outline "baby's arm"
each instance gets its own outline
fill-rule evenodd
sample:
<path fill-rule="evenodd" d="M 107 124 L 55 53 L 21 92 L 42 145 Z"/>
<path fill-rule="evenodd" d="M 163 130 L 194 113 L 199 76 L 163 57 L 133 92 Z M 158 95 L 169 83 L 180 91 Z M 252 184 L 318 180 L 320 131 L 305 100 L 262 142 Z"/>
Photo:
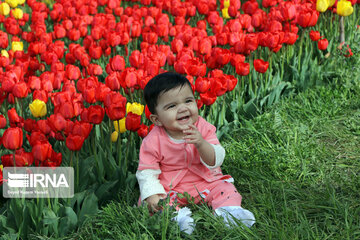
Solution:
<path fill-rule="evenodd" d="M 205 164 L 211 167 L 215 166 L 216 160 L 216 156 L 214 147 L 208 142 L 204 139 L 199 131 L 196 127 L 195 125 L 191 125 L 188 127 L 190 128 L 183 131 L 185 135 L 184 139 L 185 139 L 187 143 L 194 144 L 198 151 L 201 158 Z"/>
<path fill-rule="evenodd" d="M 160 170 L 150 169 L 145 169 L 143 170 L 139 170 L 136 172 L 136 176 L 139 184 L 141 197 L 141 201 L 145 201 L 148 203 L 148 207 L 150 211 L 155 212 L 158 210 L 157 205 L 160 199 L 166 196 L 166 193 L 163 187 L 158 178 L 158 176 L 161 172 Z"/>
<path fill-rule="evenodd" d="M 207 168 L 212 169 L 216 168 L 221 166 L 224 160 L 225 156 L 225 149 L 219 144 L 210 144 L 213 148 L 215 152 L 215 165 L 209 166 L 206 162 L 205 163 L 201 157 L 200 160 Z"/>

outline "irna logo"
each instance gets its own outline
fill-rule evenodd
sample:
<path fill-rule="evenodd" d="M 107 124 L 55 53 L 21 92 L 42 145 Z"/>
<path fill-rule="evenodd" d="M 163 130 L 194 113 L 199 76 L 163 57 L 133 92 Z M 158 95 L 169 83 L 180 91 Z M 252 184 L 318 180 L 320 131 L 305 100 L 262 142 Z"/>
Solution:
<path fill-rule="evenodd" d="M 71 167 L 59 167 L 55 168 L 47 167 L 5 167 L 3 170 L 4 181 L 3 188 L 3 196 L 6 198 L 72 198 L 74 194 L 74 169 Z"/>
<path fill-rule="evenodd" d="M 31 187 L 29 188 L 38 187 L 48 188 L 49 186 L 58 188 L 59 187 L 69 187 L 69 184 L 66 179 L 65 174 L 55 174 L 57 173 L 50 174 L 46 173 L 28 174 L 24 174 L 10 173 L 9 171 L 8 176 L 8 183 L 9 187 Z"/>

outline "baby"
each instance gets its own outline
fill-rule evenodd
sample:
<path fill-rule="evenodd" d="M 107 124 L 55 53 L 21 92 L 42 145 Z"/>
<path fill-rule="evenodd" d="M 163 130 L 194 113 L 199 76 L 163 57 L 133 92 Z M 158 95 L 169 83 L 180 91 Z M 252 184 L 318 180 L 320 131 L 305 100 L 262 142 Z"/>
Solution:
<path fill-rule="evenodd" d="M 144 97 L 151 114 L 150 119 L 155 126 L 143 140 L 140 150 L 138 169 L 136 175 L 139 183 L 141 195 L 140 200 L 146 202 L 150 211 L 155 212 L 159 211 L 158 201 L 169 196 L 171 205 L 176 202 L 180 207 L 187 204 L 186 199 L 177 197 L 178 193 L 187 193 L 195 199 L 195 204 L 204 201 L 215 210 L 216 214 L 223 216 L 225 223 L 229 226 L 229 221 L 234 223 L 233 219 L 229 214 L 238 219 L 246 226 L 251 227 L 255 222 L 254 214 L 240 207 L 242 198 L 232 183 L 233 179 L 228 175 L 223 175 L 220 168 L 225 156 L 225 150 L 220 144 L 216 134 L 216 128 L 198 115 L 198 108 L 191 85 L 187 78 L 177 73 L 166 72 L 156 76 L 149 81 L 144 90 Z M 178 223 L 181 230 L 190 234 L 194 229 L 194 225 L 190 210 L 186 207 L 178 210 L 178 215 L 174 218 Z"/>

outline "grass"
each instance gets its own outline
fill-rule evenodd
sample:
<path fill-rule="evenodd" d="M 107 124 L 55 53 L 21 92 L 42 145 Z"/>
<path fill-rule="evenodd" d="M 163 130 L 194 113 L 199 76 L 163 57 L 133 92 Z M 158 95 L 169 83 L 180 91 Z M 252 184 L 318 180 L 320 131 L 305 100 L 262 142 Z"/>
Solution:
<path fill-rule="evenodd" d="M 133 193 L 133 202 L 114 202 L 104 207 L 96 217 L 87 221 L 83 227 L 69 238 L 74 239 L 360 239 L 360 147 L 360 86 L 354 84 L 352 88 L 339 86 L 314 88 L 282 101 L 265 113 L 252 120 L 244 120 L 243 125 L 226 136 L 223 145 L 228 153 L 222 170 L 235 178 L 237 188 L 243 194 L 243 207 L 253 211 L 258 222 L 250 229 L 240 227 L 226 228 L 219 218 L 214 217 L 210 209 L 205 206 L 192 205 L 197 230 L 190 236 L 180 233 L 176 224 L 170 220 L 173 210 L 169 209 L 153 216 L 149 215 L 145 207 L 135 207 L 138 191 Z"/>

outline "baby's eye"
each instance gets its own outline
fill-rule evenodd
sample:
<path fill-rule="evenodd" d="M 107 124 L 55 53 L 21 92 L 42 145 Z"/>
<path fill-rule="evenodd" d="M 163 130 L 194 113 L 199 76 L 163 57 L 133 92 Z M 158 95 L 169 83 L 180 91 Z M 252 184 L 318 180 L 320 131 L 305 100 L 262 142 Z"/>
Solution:
<path fill-rule="evenodd" d="M 171 104 L 173 105 L 170 105 L 166 108 L 168 109 L 176 107 L 175 106 L 175 104 Z"/>
<path fill-rule="evenodd" d="M 187 102 L 185 103 L 189 103 L 193 102 L 193 99 L 189 99 L 185 101 Z"/>

